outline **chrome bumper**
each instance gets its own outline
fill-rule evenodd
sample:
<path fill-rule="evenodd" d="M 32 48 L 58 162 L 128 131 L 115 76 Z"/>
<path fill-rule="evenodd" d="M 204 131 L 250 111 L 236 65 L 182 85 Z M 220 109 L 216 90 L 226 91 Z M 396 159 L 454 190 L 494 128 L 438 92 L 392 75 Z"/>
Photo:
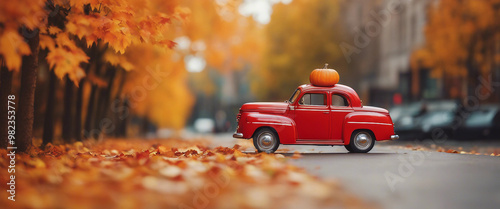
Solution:
<path fill-rule="evenodd" d="M 399 139 L 399 135 L 391 135 L 391 140 L 395 140 Z"/>
<path fill-rule="evenodd" d="M 241 133 L 234 133 L 233 136 L 233 138 L 243 138 L 243 134 Z"/>

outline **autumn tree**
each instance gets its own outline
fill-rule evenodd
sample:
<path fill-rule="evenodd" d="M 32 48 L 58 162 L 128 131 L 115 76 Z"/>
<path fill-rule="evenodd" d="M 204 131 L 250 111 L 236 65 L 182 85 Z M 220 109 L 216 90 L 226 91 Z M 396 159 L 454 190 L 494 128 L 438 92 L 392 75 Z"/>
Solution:
<path fill-rule="evenodd" d="M 264 41 L 263 26 L 258 23 L 251 18 L 243 16 L 239 11 L 239 7 L 242 2 L 238 0 L 222 1 L 201 1 L 191 0 L 189 1 L 184 1 L 180 4 L 192 10 L 192 14 L 185 23 L 179 35 L 187 39 L 189 43 L 186 49 L 179 49 L 184 56 L 202 58 L 206 63 L 206 71 L 195 73 L 190 76 L 194 90 L 209 96 L 215 92 L 215 86 L 208 75 L 208 71 L 212 70 L 224 75 L 229 75 L 244 68 L 249 66 L 256 67 L 263 47 Z"/>
<path fill-rule="evenodd" d="M 7 70 L 19 72 L 21 69 L 21 88 L 17 98 L 18 104 L 16 118 L 16 144 L 9 144 L 18 147 L 18 151 L 25 151 L 31 144 L 33 121 L 33 112 L 34 92 L 36 84 L 36 80 L 39 37 L 38 33 L 38 29 L 43 23 L 43 18 L 48 13 L 44 8 L 44 0 L 39 0 L 33 1 L 23 0 L 14 2 L 5 2 L 0 9 L 0 55 L 2 58 L 2 81 L 0 88 L 5 90 L 1 91 L 0 99 L 1 105 L 6 110 L 7 96 L 10 94 L 12 74 Z M 6 111 L 0 111 L 2 129 L 1 138 L 3 147 L 7 146 L 7 118 Z"/>
<path fill-rule="evenodd" d="M 349 77 L 349 71 L 345 68 L 346 64 L 344 60 L 338 44 L 341 39 L 341 28 L 338 17 L 339 1 L 325 1 L 315 0 L 311 1 L 299 0 L 295 0 L 288 4 L 279 4 L 275 5 L 270 23 L 266 25 L 265 34 L 267 38 L 264 51 L 262 55 L 262 65 L 254 72 L 252 88 L 256 95 L 260 96 L 261 99 L 283 99 L 289 97 L 293 90 L 300 84 L 308 83 L 309 74 L 313 69 L 322 67 L 327 62 L 340 73 L 340 81 L 345 82 Z"/>
<path fill-rule="evenodd" d="M 109 52 L 105 55 L 105 59 L 117 66 L 130 70 L 122 77 L 125 81 L 121 89 L 117 89 L 113 94 L 113 101 L 111 101 L 111 111 L 118 113 L 118 120 L 123 117 L 133 114 L 142 118 L 144 123 L 154 123 L 159 127 L 168 128 L 179 130 L 183 128 L 186 120 L 189 116 L 194 99 L 186 83 L 187 77 L 183 59 L 171 59 L 178 55 L 174 50 L 166 50 L 160 47 L 145 44 L 138 46 L 132 46 L 130 50 L 122 55 Z M 124 99 L 127 99 L 128 105 L 126 108 L 120 101 Z M 136 134 L 143 131 L 144 130 L 136 130 Z M 142 59 L 137 59 L 138 56 L 142 56 Z M 144 70 L 133 70 L 138 68 Z M 116 124 L 120 124 L 120 120 Z"/>
<path fill-rule="evenodd" d="M 48 1 L 22 1 L 10 2 L 4 5 L 1 10 L 0 21 L 2 25 L 0 39 L 0 53 L 2 57 L 3 69 L 18 71 L 22 65 L 21 84 L 21 92 L 19 96 L 19 101 L 16 142 L 20 151 L 26 150 L 30 146 L 32 137 L 34 90 L 36 86 L 36 76 L 38 52 L 38 48 L 49 50 L 45 58 L 56 75 L 61 79 L 66 77 L 77 85 L 86 74 L 80 64 L 89 62 L 89 57 L 85 52 L 85 48 L 95 45 L 112 49 L 118 53 L 124 53 L 130 45 L 145 43 L 172 48 L 175 44 L 163 35 L 168 33 L 168 25 L 173 17 L 180 19 L 185 16 L 179 12 L 174 1 L 157 1 L 153 0 L 146 3 L 142 1 L 98 1 L 76 0 L 72 1 L 62 0 Z M 55 25 L 48 22 L 48 15 L 53 16 L 59 14 L 63 17 L 63 25 Z M 92 65 L 95 69 L 103 67 L 101 58 L 99 56 Z M 2 82 L 2 89 L 9 87 L 3 85 L 10 85 L 8 81 Z M 85 42 L 84 48 L 80 46 L 79 41 Z M 9 76 L 1 76 L 7 80 Z M 57 8 L 54 12 L 51 8 Z M 6 122 L 2 117 L 2 123 Z"/>
<path fill-rule="evenodd" d="M 447 0 L 442 0 L 429 9 L 429 20 L 425 29 L 426 45 L 413 53 L 411 60 L 413 77 L 418 78 L 418 72 L 422 69 L 430 69 L 432 77 L 440 79 L 444 87 L 443 92 L 445 97 L 450 98 L 464 98 L 475 93 L 476 88 L 480 81 L 479 77 L 483 77 L 486 81 L 486 89 L 491 89 L 491 77 L 492 69 L 499 64 L 498 55 L 498 43 L 500 39 L 500 1 L 498 0 L 486 0 L 482 1 L 468 0 L 459 1 Z M 414 95 L 419 95 L 419 87 L 413 84 L 412 89 Z"/>
<path fill-rule="evenodd" d="M 264 40 L 263 27 L 251 18 L 240 14 L 239 7 L 243 1 L 238 0 L 220 1 L 207 1 L 187 0 L 180 3 L 184 7 L 191 11 L 191 16 L 178 28 L 175 41 L 179 41 L 179 45 L 175 49 L 175 58 L 184 62 L 183 68 L 190 68 L 189 64 L 196 62 L 202 62 L 197 69 L 187 75 L 192 93 L 198 97 L 197 105 L 201 105 L 192 110 L 192 117 L 200 117 L 199 113 L 203 112 L 201 117 L 212 117 L 215 112 L 219 110 L 230 112 L 235 100 L 227 100 L 223 97 L 230 97 L 238 92 L 240 85 L 238 79 L 245 79 L 238 75 L 244 73 L 257 66 Z M 236 95 L 240 97 L 246 95 Z M 229 87 L 226 85 L 234 85 Z"/>

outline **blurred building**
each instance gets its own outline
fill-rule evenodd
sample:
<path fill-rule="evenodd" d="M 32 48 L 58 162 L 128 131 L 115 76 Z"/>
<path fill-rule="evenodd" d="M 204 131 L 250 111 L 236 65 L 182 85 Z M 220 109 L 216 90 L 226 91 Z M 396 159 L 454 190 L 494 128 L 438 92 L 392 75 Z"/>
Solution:
<path fill-rule="evenodd" d="M 413 51 L 425 44 L 425 37 L 424 30 L 427 20 L 427 8 L 438 0 L 420 0 L 416 1 L 388 0 L 372 1 L 352 0 L 344 2 L 342 10 L 345 24 L 349 34 L 348 44 L 356 48 L 350 63 L 351 69 L 360 72 L 360 80 L 358 88 L 362 98 L 366 103 L 388 107 L 399 102 L 407 102 L 412 100 L 411 88 L 413 79 L 410 64 L 410 57 Z M 422 90 L 417 97 L 435 98 L 440 96 L 437 87 L 437 81 L 429 77 L 428 70 L 419 70 L 419 85 Z M 394 101 L 395 97 L 399 98 Z"/>
<path fill-rule="evenodd" d="M 424 98 L 436 98 L 440 97 L 437 80 L 430 78 L 429 74 L 429 70 L 423 69 L 418 71 L 419 75 L 412 74 L 410 66 L 410 57 L 413 51 L 422 47 L 425 43 L 425 36 L 424 31 L 428 16 L 427 10 L 431 4 L 438 1 L 433 0 L 420 0 L 416 1 L 400 1 L 401 5 L 392 16 L 386 27 L 382 30 L 380 38 L 381 51 L 380 56 L 381 61 L 379 75 L 376 84 L 377 89 L 390 93 L 401 95 L 403 101 L 412 101 L 412 82 L 419 80 L 419 84 L 416 85 L 422 90 L 419 92 L 413 92 L 420 95 L 413 95 L 413 99 Z M 390 10 L 390 4 L 394 0 L 385 0 L 382 7 Z M 419 79 L 414 79 L 413 76 L 418 76 Z"/>
<path fill-rule="evenodd" d="M 211 119 L 214 123 L 213 132 L 224 132 L 233 131 L 236 127 L 236 116 L 242 104 L 250 101 L 254 101 L 255 97 L 250 92 L 250 85 L 248 77 L 250 69 L 247 65 L 243 69 L 235 71 L 228 71 L 222 72 L 215 69 L 206 69 L 207 78 L 206 78 L 205 82 L 211 82 L 214 86 L 214 90 L 213 94 L 208 94 L 205 92 L 195 89 L 193 89 L 196 95 L 196 102 L 193 107 L 193 111 L 189 120 L 189 125 L 195 125 L 197 121 Z"/>
<path fill-rule="evenodd" d="M 374 81 L 377 75 L 376 74 L 379 70 L 379 56 L 375 56 L 380 52 L 380 43 L 377 36 L 369 39 L 365 47 L 357 47 L 354 40 L 361 34 L 365 34 L 365 25 L 369 22 L 374 21 L 374 18 L 369 14 L 372 12 L 376 12 L 381 5 L 376 1 L 351 0 L 349 1 L 344 1 L 341 5 L 341 15 L 343 23 L 347 33 L 345 36 L 346 44 L 356 47 L 360 52 L 352 55 L 350 60 L 346 57 L 350 70 L 357 72 L 359 80 L 360 81 L 349 85 L 356 89 L 360 97 L 365 103 L 370 101 L 369 95 L 371 87 L 375 85 Z"/>

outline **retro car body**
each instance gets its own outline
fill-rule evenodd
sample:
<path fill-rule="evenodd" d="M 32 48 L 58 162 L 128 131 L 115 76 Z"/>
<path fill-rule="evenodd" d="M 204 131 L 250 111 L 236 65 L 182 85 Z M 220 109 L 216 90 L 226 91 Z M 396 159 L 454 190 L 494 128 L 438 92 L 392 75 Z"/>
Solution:
<path fill-rule="evenodd" d="M 242 106 L 237 116 L 238 127 L 233 137 L 247 139 L 253 138 L 254 144 L 258 151 L 271 153 L 277 150 L 279 144 L 314 145 L 343 145 L 351 152 L 368 152 L 373 148 L 375 141 L 399 139 L 399 136 L 394 134 L 394 126 L 388 111 L 379 107 L 363 106 L 359 97 L 353 89 L 345 85 L 337 84 L 331 87 L 320 87 L 307 84 L 298 87 L 289 100 L 282 102 L 247 103 Z"/>

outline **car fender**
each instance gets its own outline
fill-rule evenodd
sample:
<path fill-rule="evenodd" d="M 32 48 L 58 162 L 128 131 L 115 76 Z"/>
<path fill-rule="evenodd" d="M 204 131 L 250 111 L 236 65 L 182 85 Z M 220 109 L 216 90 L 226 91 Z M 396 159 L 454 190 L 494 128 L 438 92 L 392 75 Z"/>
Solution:
<path fill-rule="evenodd" d="M 345 145 L 348 145 L 350 142 L 351 134 L 356 130 L 364 129 L 365 130 L 370 130 L 374 134 L 376 141 L 385 140 L 389 140 L 394 133 L 394 126 L 391 119 L 389 115 L 381 113 L 373 112 L 353 112 L 346 115 L 344 122 L 344 127 L 343 140 Z"/>
<path fill-rule="evenodd" d="M 296 124 L 292 119 L 285 116 L 280 115 L 268 114 L 255 112 L 246 113 L 245 129 L 244 138 L 251 138 L 253 134 L 258 128 L 263 127 L 270 127 L 274 129 L 277 133 L 282 144 L 290 144 L 295 143 L 297 134 L 296 133 Z"/>

